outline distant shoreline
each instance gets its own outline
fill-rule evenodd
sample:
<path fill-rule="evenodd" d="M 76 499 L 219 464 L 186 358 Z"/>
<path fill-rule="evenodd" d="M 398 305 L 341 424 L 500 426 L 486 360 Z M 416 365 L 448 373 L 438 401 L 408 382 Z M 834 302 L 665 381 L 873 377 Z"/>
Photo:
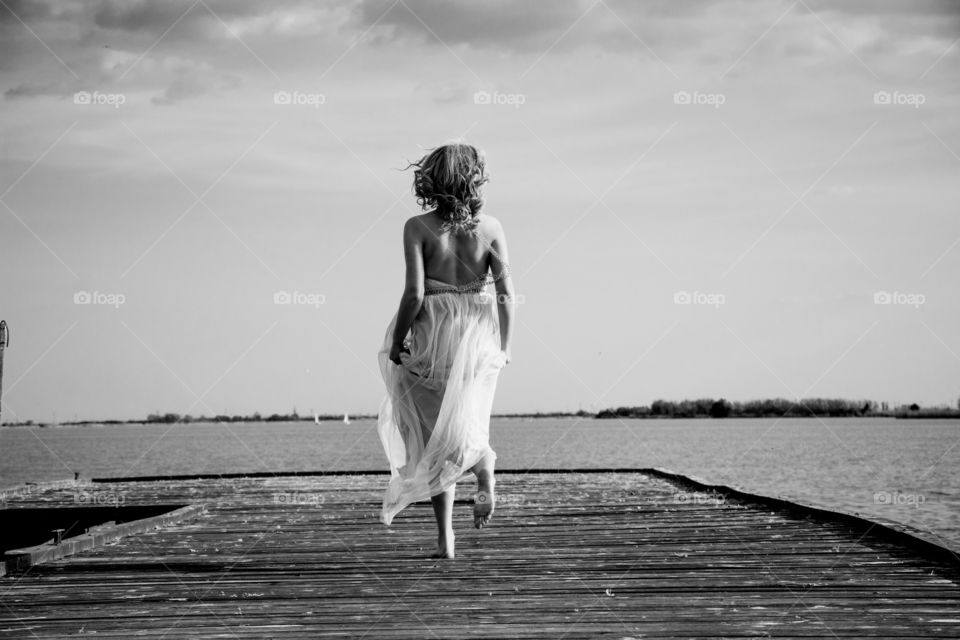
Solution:
<path fill-rule="evenodd" d="M 960 419 L 960 410 L 943 407 L 922 408 L 917 405 L 903 406 L 891 410 L 868 401 L 856 401 L 815 399 L 798 402 L 781 399 L 730 403 L 724 400 L 701 399 L 694 401 L 655 401 L 651 406 L 624 407 L 605 409 L 601 411 L 496 413 L 491 418 L 524 419 L 549 419 L 614 420 L 631 419 L 654 420 L 708 420 L 769 418 L 884 418 L 906 420 Z M 321 423 L 343 423 L 346 416 L 342 414 L 320 414 L 313 416 L 301 416 L 295 413 L 263 415 L 257 413 L 247 416 L 195 416 L 168 413 L 153 414 L 142 420 L 75 420 L 59 422 L 47 422 L 25 421 L 0 424 L 1 427 L 107 426 L 122 425 L 221 424 L 314 422 Z M 349 420 L 377 420 L 377 414 L 355 414 Z"/>
<path fill-rule="evenodd" d="M 0 424 L 0 427 L 29 427 L 115 425 L 151 425 L 190 424 L 237 424 L 250 423 L 333 422 L 331 423 L 344 422 L 343 415 L 324 414 L 314 417 L 294 415 L 273 415 L 264 417 L 257 414 L 250 416 L 219 416 L 215 417 L 201 416 L 171 417 L 176 414 L 167 414 L 161 419 L 125 420 L 94 420 L 47 422 L 26 421 Z M 490 418 L 531 418 L 535 419 L 558 418 L 597 418 L 596 413 L 582 412 L 549 412 L 492 414 Z M 378 414 L 358 414 L 350 416 L 350 421 L 377 419 Z"/>
<path fill-rule="evenodd" d="M 887 402 L 879 403 L 869 399 L 855 400 L 831 398 L 809 398 L 792 400 L 783 398 L 778 398 L 744 401 L 729 401 L 725 399 L 702 398 L 677 401 L 657 400 L 647 406 L 620 407 L 604 410 L 595 415 L 599 419 L 645 418 L 681 418 L 685 419 L 708 418 L 720 419 L 733 418 L 801 418 L 805 417 L 830 418 L 848 417 L 853 418 L 939 419 L 960 418 L 960 406 L 956 409 L 944 405 L 933 407 L 922 407 L 916 403 L 891 407 Z"/>

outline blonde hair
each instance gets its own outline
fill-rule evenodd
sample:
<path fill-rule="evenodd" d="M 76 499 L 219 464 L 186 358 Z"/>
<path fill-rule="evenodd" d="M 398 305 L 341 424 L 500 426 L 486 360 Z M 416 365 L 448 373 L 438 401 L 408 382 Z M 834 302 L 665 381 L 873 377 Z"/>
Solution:
<path fill-rule="evenodd" d="M 413 190 L 421 209 L 434 208 L 443 221 L 440 228 L 471 231 L 476 228 L 478 215 L 484 204 L 481 188 L 489 179 L 485 171 L 486 164 L 483 152 L 473 145 L 457 142 L 453 142 L 433 149 L 419 160 L 408 165 L 416 168 L 414 172 Z"/>

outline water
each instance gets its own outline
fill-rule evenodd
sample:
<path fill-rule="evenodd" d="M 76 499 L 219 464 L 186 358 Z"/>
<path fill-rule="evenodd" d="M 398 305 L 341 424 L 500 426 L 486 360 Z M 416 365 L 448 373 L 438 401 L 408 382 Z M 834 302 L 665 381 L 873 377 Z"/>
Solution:
<path fill-rule="evenodd" d="M 960 420 L 898 421 L 887 419 L 847 419 L 663 420 L 493 419 L 490 433 L 500 469 L 592 467 L 661 467 L 761 494 L 782 496 L 808 504 L 897 521 L 926 530 L 951 548 L 960 548 Z M 75 470 L 85 477 L 117 477 L 134 475 L 385 469 L 385 461 L 373 420 L 350 423 L 277 423 L 158 425 L 0 429 L 0 485 L 73 478 Z M 522 485 L 510 491 L 522 493 Z"/>

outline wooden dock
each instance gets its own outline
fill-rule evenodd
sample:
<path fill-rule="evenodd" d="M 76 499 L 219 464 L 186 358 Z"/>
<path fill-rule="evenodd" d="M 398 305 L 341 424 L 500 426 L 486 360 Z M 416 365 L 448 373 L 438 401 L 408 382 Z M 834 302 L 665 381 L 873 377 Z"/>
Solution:
<path fill-rule="evenodd" d="M 627 471 L 599 473 L 500 473 L 494 525 L 480 532 L 472 529 L 468 483 L 458 487 L 456 560 L 430 560 L 435 532 L 429 504 L 410 506 L 387 528 L 376 520 L 385 475 L 335 475 L 98 482 L 83 489 L 123 497 L 124 504 L 203 504 L 195 518 L 125 537 L 110 545 L 31 567 L 26 573 L 0 578 L 0 637 L 41 639 L 90 636 L 98 638 L 528 638 L 960 638 L 960 572 L 956 558 L 856 522 L 733 495 L 692 491 L 696 487 L 661 474 Z M 72 503 L 74 488 L 58 487 L 8 496 L 7 509 Z"/>

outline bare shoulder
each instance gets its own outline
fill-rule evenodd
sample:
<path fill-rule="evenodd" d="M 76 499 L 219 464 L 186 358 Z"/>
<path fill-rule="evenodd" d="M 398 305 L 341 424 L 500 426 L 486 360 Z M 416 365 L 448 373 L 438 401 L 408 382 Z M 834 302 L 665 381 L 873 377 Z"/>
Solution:
<path fill-rule="evenodd" d="M 432 221 L 428 214 L 421 214 L 419 215 L 414 215 L 407 219 L 404 225 L 404 236 L 409 237 L 422 237 L 427 230 L 429 230 Z"/>
<path fill-rule="evenodd" d="M 503 228 L 499 220 L 495 217 L 488 214 L 483 213 L 478 216 L 478 225 L 485 234 L 492 239 L 497 239 L 502 238 L 504 233 Z"/>

